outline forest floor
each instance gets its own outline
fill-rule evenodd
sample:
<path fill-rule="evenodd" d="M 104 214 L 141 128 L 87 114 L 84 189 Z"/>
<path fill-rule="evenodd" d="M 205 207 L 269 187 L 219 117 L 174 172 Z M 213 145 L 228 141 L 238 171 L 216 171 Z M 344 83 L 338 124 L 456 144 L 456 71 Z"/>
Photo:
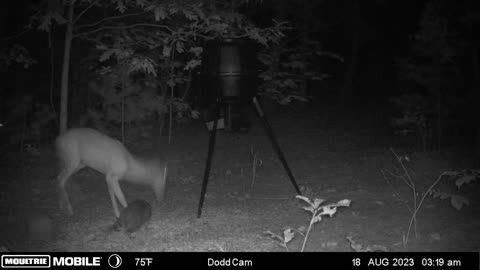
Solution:
<path fill-rule="evenodd" d="M 12 251 L 269 251 L 285 251 L 278 241 L 269 236 L 266 230 L 281 235 L 286 228 L 301 230 L 308 227 L 312 215 L 302 208 L 307 205 L 295 197 L 296 193 L 259 120 L 253 117 L 250 131 L 245 134 L 218 132 L 212 167 L 201 218 L 196 218 L 207 152 L 209 135 L 202 123 L 193 121 L 175 126 L 172 144 L 161 147 L 168 159 L 168 177 L 165 200 L 161 203 L 156 202 L 152 192 L 144 186 L 122 183 L 122 188 L 128 200 L 142 199 L 150 202 L 153 208 L 152 218 L 139 230 L 131 234 L 113 231 L 111 227 L 115 220 L 104 176 L 91 170 L 82 170 L 72 177 L 68 189 L 75 214 L 71 217 L 60 211 L 57 201 L 55 177 L 58 172 L 52 145 L 38 146 L 38 152 L 14 163 L 14 156 L 3 155 L 0 165 L 0 227 L 0 246 Z M 333 110 L 310 108 L 295 111 L 275 108 L 269 110 L 269 120 L 294 176 L 304 195 L 312 199 L 320 198 L 332 203 L 345 199 L 351 200 L 351 206 L 338 208 L 333 217 L 325 217 L 313 226 L 305 245 L 305 251 L 353 251 L 351 239 L 357 247 L 394 251 L 480 251 L 480 185 L 475 181 L 457 190 L 452 179 L 442 180 L 438 188 L 446 188 L 468 199 L 470 204 L 457 211 L 449 201 L 427 196 L 416 217 L 416 226 L 410 227 L 408 242 L 404 241 L 412 217 L 413 193 L 406 183 L 390 174 L 405 174 L 400 163 L 391 150 L 393 139 L 388 127 L 377 113 L 338 113 Z M 393 148 L 398 155 L 408 155 L 410 161 L 403 161 L 418 194 L 417 205 L 427 188 L 445 171 L 468 169 L 478 169 L 478 162 L 463 150 L 451 149 L 424 153 Z M 127 143 L 127 148 L 139 155 L 151 151 L 149 140 L 137 144 Z M 288 251 L 300 251 L 305 237 L 297 231 L 292 241 L 287 244 Z M 49 236 L 35 236 L 31 226 L 48 226 Z"/>

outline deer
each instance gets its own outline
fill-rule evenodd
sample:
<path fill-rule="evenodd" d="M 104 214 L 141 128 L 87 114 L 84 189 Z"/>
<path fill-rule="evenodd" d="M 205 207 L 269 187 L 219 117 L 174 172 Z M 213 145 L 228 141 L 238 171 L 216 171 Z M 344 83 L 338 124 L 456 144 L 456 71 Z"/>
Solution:
<path fill-rule="evenodd" d="M 115 216 L 117 220 L 120 216 L 120 211 L 117 203 L 117 199 L 123 208 L 127 208 L 128 204 L 120 185 L 120 181 L 125 181 L 149 186 L 153 191 L 157 200 L 160 202 L 163 200 L 167 174 L 167 163 L 156 160 L 142 160 L 131 154 L 121 142 L 102 133 L 94 129 L 88 128 L 76 128 L 68 130 L 56 138 L 55 143 L 56 152 L 61 164 L 61 170 L 57 177 L 57 181 L 60 195 L 60 207 L 65 205 L 69 216 L 73 215 L 73 211 L 69 197 L 66 189 L 66 185 L 71 176 L 83 168 L 88 167 L 104 174 Z"/>

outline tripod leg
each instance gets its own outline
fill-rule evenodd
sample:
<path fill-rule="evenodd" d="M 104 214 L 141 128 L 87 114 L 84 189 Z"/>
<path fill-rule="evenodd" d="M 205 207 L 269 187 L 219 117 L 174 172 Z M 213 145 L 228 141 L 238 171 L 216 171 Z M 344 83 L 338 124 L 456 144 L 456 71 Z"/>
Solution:
<path fill-rule="evenodd" d="M 211 166 L 211 163 L 214 151 L 217 128 L 218 121 L 220 112 L 220 103 L 218 100 L 217 102 L 214 109 L 214 121 L 212 130 L 210 131 L 210 135 L 208 153 L 204 174 L 202 186 L 200 199 L 197 214 L 197 218 L 200 218 L 204 201 L 204 199 L 208 183 L 210 170 Z"/>
<path fill-rule="evenodd" d="M 299 188 L 290 169 L 283 153 L 277 141 L 272 129 L 267 120 L 262 109 L 261 108 L 258 102 L 256 97 L 253 97 L 253 103 L 259 115 L 262 120 L 264 127 L 277 155 L 288 175 L 290 180 L 294 187 L 298 195 L 302 195 Z"/>

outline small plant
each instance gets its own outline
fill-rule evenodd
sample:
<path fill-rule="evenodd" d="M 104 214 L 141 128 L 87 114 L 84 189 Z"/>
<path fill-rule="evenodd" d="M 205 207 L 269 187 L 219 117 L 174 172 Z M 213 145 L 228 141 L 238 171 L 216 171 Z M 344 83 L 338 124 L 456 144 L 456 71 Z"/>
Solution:
<path fill-rule="evenodd" d="M 333 203 L 325 205 L 321 205 L 325 200 L 317 198 L 316 197 L 313 201 L 308 198 L 304 196 L 297 195 L 296 198 L 305 202 L 309 205 L 302 208 L 311 213 L 311 218 L 308 227 L 304 236 L 304 240 L 302 245 L 301 252 L 305 250 L 306 243 L 308 239 L 311 230 L 314 224 L 322 220 L 322 216 L 327 216 L 332 217 L 337 211 L 337 207 L 350 207 L 351 200 L 346 199 Z M 303 226 L 297 229 L 289 228 L 285 229 L 282 236 L 269 231 L 264 232 L 269 235 L 274 239 L 280 242 L 280 245 L 289 251 L 287 244 L 294 238 L 295 232 L 299 232 L 302 236 L 305 229 Z"/>
<path fill-rule="evenodd" d="M 386 169 L 381 170 L 383 176 L 385 180 L 389 185 L 393 187 L 390 181 L 390 178 L 398 179 L 404 182 L 410 189 L 412 193 L 413 203 L 412 207 L 408 204 L 408 200 L 402 200 L 406 205 L 407 209 L 409 210 L 412 215 L 408 230 L 407 229 L 406 237 L 404 234 L 402 241 L 404 246 L 408 245 L 408 241 L 411 229 L 412 223 L 414 226 L 415 235 L 417 235 L 417 231 L 416 214 L 419 208 L 418 203 L 418 198 L 417 191 L 415 183 L 409 173 L 405 166 L 405 161 L 410 163 L 410 158 L 407 156 L 399 156 L 392 148 L 390 150 L 402 168 L 403 174 L 397 174 L 390 171 Z M 396 189 L 394 189 L 394 192 L 397 197 L 400 198 L 402 197 Z"/>
<path fill-rule="evenodd" d="M 402 170 L 402 174 L 397 174 L 387 170 L 383 170 L 381 171 L 387 183 L 392 186 L 389 179 L 392 178 L 399 179 L 405 183 L 410 188 L 412 195 L 412 206 L 408 205 L 408 200 L 401 200 L 405 202 L 406 206 L 411 213 L 411 217 L 407 231 L 402 240 L 404 247 L 408 244 L 411 231 L 413 226 L 415 234 L 417 236 L 417 222 L 416 218 L 426 197 L 430 195 L 435 198 L 446 199 L 450 197 L 451 205 L 459 211 L 464 205 L 468 205 L 469 201 L 465 197 L 455 194 L 445 192 L 434 189 L 443 178 L 444 180 L 446 176 L 457 178 L 456 183 L 458 188 L 479 178 L 480 174 L 480 170 L 449 171 L 445 171 L 439 175 L 435 181 L 429 186 L 425 192 L 418 192 L 414 180 L 406 168 L 405 163 L 410 161 L 409 157 L 400 156 L 392 149 L 390 149 L 393 154 L 400 165 Z M 399 192 L 395 189 L 396 196 L 400 198 Z"/>
<path fill-rule="evenodd" d="M 330 204 L 322 206 L 320 205 L 326 200 L 315 198 L 313 202 L 308 198 L 303 196 L 297 195 L 295 198 L 300 199 L 309 204 L 309 205 L 303 208 L 304 210 L 309 211 L 312 215 L 304 240 L 301 251 L 303 252 L 310 232 L 314 224 L 322 220 L 322 216 L 327 215 L 331 217 L 336 213 L 338 207 L 350 207 L 351 200 L 346 199 Z"/>

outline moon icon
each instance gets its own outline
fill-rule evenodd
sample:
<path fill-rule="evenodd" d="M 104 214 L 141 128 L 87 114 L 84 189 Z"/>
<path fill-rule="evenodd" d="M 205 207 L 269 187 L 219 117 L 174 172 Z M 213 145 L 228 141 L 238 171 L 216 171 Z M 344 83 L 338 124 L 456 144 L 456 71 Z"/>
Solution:
<path fill-rule="evenodd" d="M 108 259 L 108 264 L 109 264 L 111 268 L 116 268 L 120 267 L 122 263 L 122 259 L 120 255 L 116 254 L 112 254 Z"/>

